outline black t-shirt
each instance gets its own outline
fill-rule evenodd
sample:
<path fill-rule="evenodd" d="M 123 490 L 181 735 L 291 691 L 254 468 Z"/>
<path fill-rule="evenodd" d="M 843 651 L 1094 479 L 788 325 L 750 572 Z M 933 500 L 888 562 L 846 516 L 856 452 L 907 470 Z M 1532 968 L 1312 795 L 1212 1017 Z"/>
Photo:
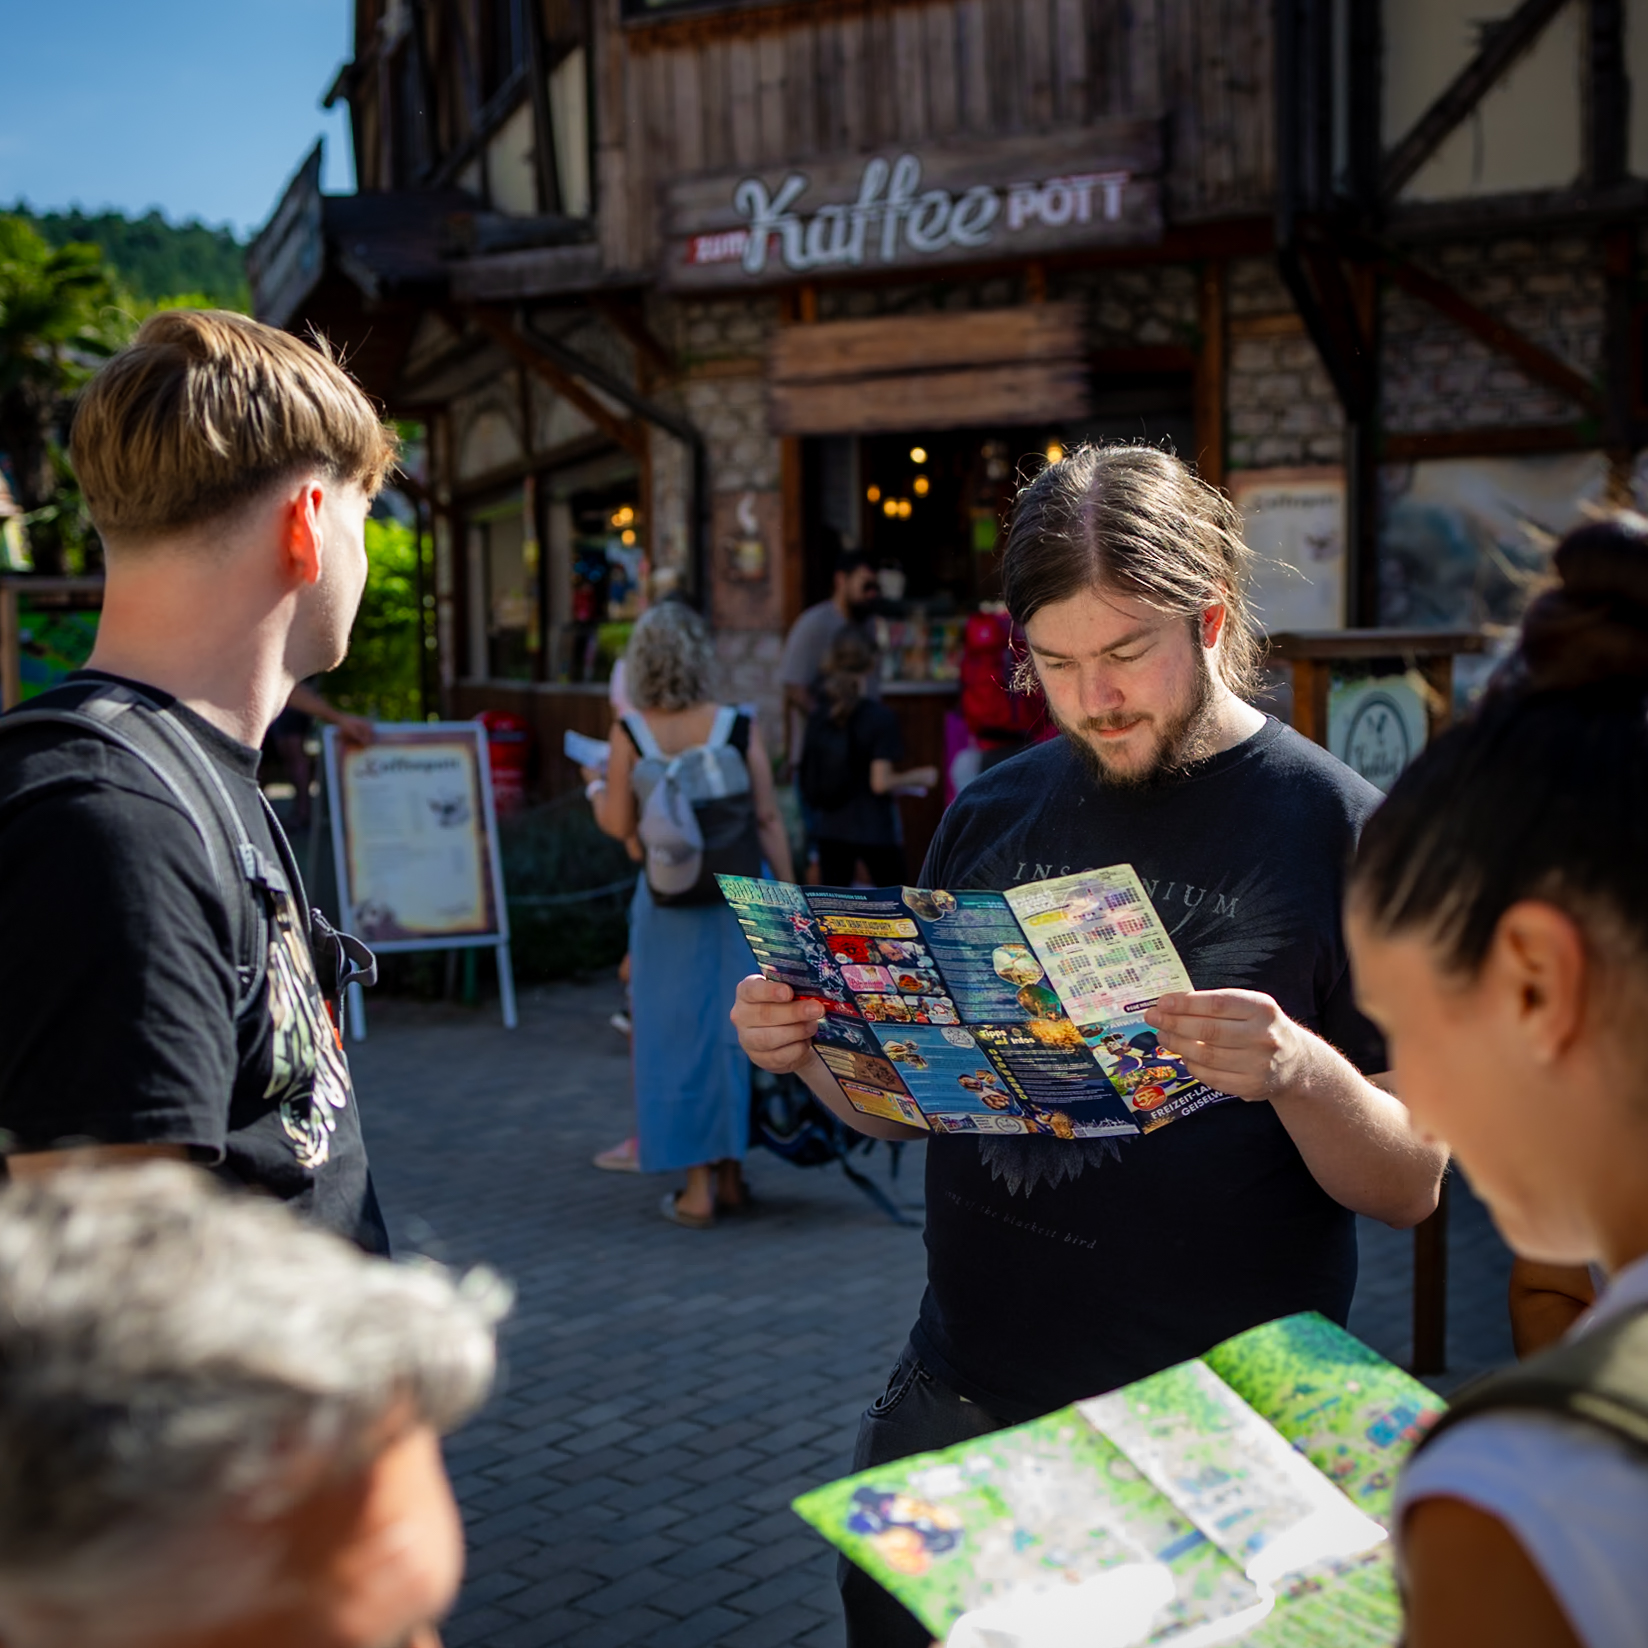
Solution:
<path fill-rule="evenodd" d="M 199 835 L 157 777 L 137 757 L 94 735 L 50 724 L 10 731 L 0 742 L 0 998 L 0 1128 L 7 1153 L 63 1148 L 88 1142 L 180 1145 L 227 1179 L 273 1195 L 371 1251 L 387 1251 L 387 1237 L 371 1184 L 347 1062 L 314 983 L 307 910 L 289 854 L 280 851 L 257 792 L 258 755 L 184 707 L 172 707 L 219 769 L 254 847 L 285 869 L 296 891 L 270 911 L 266 964 L 238 1023 L 235 931 Z"/>
<path fill-rule="evenodd" d="M 1006 1420 L 1018 1420 L 1109 1389 L 1203 1352 L 1228 1335 L 1282 1315 L 1313 1308 L 1343 1322 L 1357 1276 L 1354 1216 L 1319 1188 L 1270 1104 L 1227 1100 L 1143 1137 L 1087 1142 L 1038 1137 L 933 1136 L 926 1149 L 929 1280 L 913 1342 L 938 1378 Z M 975 778 L 945 815 L 921 876 L 922 887 L 1003 890 L 1022 883 L 1128 862 L 1137 869 L 1197 988 L 1247 988 L 1271 994 L 1290 1017 L 1330 1041 L 1367 1074 L 1385 1069 L 1380 1037 L 1354 1007 L 1340 917 L 1344 877 L 1361 825 L 1382 798 L 1369 784 L 1292 730 L 1271 719 L 1255 735 L 1169 784 L 1139 792 L 1099 787 L 1061 738 L 1035 747 Z"/>
<path fill-rule="evenodd" d="M 901 841 L 897 805 L 893 795 L 877 795 L 870 786 L 870 767 L 875 760 L 886 760 L 897 766 L 904 754 L 901 728 L 896 713 L 878 699 L 863 698 L 855 706 L 847 722 L 853 757 L 854 794 L 843 806 L 817 813 L 814 830 L 818 838 L 870 845 L 890 845 Z M 821 710 L 815 714 L 815 723 L 829 712 Z"/>

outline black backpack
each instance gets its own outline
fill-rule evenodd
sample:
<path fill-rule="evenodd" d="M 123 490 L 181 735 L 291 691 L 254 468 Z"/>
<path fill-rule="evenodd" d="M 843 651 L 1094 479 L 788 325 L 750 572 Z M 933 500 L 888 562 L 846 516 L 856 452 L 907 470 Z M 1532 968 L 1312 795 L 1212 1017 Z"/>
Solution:
<path fill-rule="evenodd" d="M 849 804 L 865 787 L 867 765 L 862 759 L 854 729 L 864 705 L 861 700 L 843 721 L 835 720 L 826 705 L 814 710 L 807 723 L 798 777 L 801 796 L 817 812 L 831 812 Z"/>
<path fill-rule="evenodd" d="M 259 794 L 280 861 L 274 864 L 252 843 L 218 768 L 181 719 L 168 707 L 123 683 L 95 679 L 69 682 L 0 716 L 0 735 L 43 724 L 71 727 L 123 749 L 148 769 L 187 818 L 201 842 L 234 934 L 238 990 L 235 1012 L 237 1021 L 252 1003 L 267 966 L 271 901 L 278 895 L 290 896 L 306 924 L 318 982 L 340 1025 L 344 990 L 351 981 L 369 986 L 376 981 L 376 959 L 360 941 L 336 931 L 322 913 L 307 904 L 293 852 L 266 798 Z M 83 781 L 70 773 L 61 780 L 66 787 Z"/>

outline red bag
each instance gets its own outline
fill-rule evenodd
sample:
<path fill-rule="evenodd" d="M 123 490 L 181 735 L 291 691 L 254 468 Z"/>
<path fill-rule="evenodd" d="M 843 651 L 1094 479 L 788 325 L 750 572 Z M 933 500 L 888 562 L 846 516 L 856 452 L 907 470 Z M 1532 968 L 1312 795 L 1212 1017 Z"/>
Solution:
<path fill-rule="evenodd" d="M 1022 740 L 1040 725 L 1044 715 L 1043 699 L 1039 687 L 1026 694 L 1013 691 L 1010 685 L 1017 661 L 1014 644 L 1016 630 L 1008 613 L 977 612 L 966 621 L 960 672 L 961 688 L 960 711 L 974 737 L 983 740 Z"/>

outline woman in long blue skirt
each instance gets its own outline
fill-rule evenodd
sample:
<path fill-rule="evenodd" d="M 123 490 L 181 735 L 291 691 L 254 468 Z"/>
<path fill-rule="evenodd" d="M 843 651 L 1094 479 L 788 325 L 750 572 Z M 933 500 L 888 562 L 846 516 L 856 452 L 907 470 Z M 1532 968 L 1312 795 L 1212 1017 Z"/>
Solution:
<path fill-rule="evenodd" d="M 678 1224 L 701 1230 L 748 1200 L 740 1166 L 748 1143 L 751 1071 L 728 1018 L 738 981 L 752 969 L 749 951 L 731 911 L 712 886 L 676 903 L 656 895 L 643 873 L 630 908 L 630 939 L 634 1069 L 640 1164 L 644 1172 L 684 1172 L 685 1187 L 664 1197 L 662 1213 Z M 771 768 L 757 728 L 749 718 L 710 697 L 714 654 L 703 620 L 683 604 L 667 603 L 649 610 L 637 624 L 625 657 L 626 684 L 636 710 L 614 728 L 607 779 L 590 785 L 598 823 L 609 834 L 626 840 L 637 832 L 642 805 L 671 762 L 687 751 L 713 750 L 722 766 L 748 788 L 731 803 L 748 809 L 750 862 L 740 873 L 759 873 L 762 858 L 781 879 L 791 879 L 791 854 L 774 793 Z"/>

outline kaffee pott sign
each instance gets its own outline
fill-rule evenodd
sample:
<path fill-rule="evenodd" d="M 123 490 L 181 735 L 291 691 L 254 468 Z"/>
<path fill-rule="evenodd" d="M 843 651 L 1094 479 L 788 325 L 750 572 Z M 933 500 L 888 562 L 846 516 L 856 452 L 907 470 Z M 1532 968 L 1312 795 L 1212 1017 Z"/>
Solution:
<path fill-rule="evenodd" d="M 1160 131 L 1157 122 L 1129 121 L 1053 136 L 829 160 L 772 173 L 728 173 L 679 181 L 665 190 L 666 284 L 679 289 L 728 288 L 883 269 L 913 272 L 946 264 L 1032 256 L 1096 245 L 1149 242 L 1160 237 Z"/>

